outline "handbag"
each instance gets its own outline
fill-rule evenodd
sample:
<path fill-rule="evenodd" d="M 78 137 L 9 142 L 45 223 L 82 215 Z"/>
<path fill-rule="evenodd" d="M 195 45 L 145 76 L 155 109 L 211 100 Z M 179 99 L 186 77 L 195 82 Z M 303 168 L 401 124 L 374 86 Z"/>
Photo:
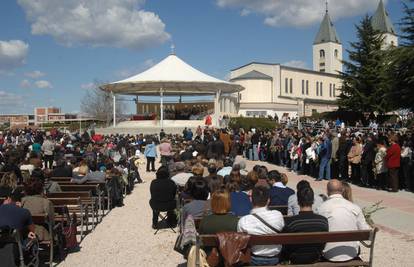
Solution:
<path fill-rule="evenodd" d="M 183 239 L 183 235 L 184 234 L 180 233 L 177 238 L 175 242 L 173 250 L 177 252 L 185 257 L 186 255 L 186 251 L 189 249 L 187 248 L 188 249 L 181 247 L 182 237 Z"/>
<path fill-rule="evenodd" d="M 76 236 L 77 232 L 76 219 L 76 215 L 74 214 L 68 226 L 64 226 L 63 228 L 63 232 L 65 239 L 65 244 L 66 249 L 73 249 L 78 247 L 77 237 Z"/>

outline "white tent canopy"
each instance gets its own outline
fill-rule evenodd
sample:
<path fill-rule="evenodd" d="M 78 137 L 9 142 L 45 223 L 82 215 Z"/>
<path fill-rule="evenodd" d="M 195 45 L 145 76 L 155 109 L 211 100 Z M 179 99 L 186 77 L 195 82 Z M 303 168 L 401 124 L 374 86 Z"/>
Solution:
<path fill-rule="evenodd" d="M 147 70 L 141 73 L 126 79 L 100 86 L 101 89 L 112 93 L 114 98 L 114 127 L 116 123 L 115 102 L 116 104 L 115 94 L 146 95 L 160 95 L 161 127 L 163 126 L 163 95 L 170 95 L 176 96 L 187 95 L 215 95 L 215 124 L 218 125 L 219 107 L 219 100 L 222 93 L 236 93 L 245 89 L 242 86 L 215 78 L 199 71 L 180 59 L 175 54 L 171 54 L 159 63 Z"/>
<path fill-rule="evenodd" d="M 161 88 L 165 96 L 166 95 L 210 95 L 215 94 L 219 89 L 223 93 L 233 93 L 238 92 L 244 89 L 242 86 L 215 78 L 199 71 L 188 64 L 175 55 L 171 54 L 159 63 L 147 70 L 139 74 L 123 80 L 107 84 L 101 86 L 101 89 L 115 93 L 122 94 L 145 95 L 159 95 Z"/>

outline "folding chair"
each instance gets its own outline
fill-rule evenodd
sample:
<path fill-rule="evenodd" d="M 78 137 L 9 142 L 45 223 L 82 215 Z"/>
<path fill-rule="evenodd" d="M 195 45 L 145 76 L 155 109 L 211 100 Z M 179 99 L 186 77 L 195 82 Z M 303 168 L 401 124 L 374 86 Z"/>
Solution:
<path fill-rule="evenodd" d="M 170 225 L 167 220 L 168 218 L 168 212 L 173 211 L 174 213 L 174 210 L 164 210 L 160 211 L 155 211 L 158 213 L 158 217 L 162 220 L 160 221 L 158 221 L 155 233 L 153 234 L 155 235 L 157 234 L 159 230 L 164 229 L 159 226 L 163 224 L 163 223 L 167 224 L 170 229 L 175 233 L 177 233 L 176 232 L 173 226 Z"/>

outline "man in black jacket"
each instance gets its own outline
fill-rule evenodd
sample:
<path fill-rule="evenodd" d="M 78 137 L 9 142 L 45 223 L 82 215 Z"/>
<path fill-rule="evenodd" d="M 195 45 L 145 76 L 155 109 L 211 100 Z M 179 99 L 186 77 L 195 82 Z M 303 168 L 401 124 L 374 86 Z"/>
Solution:
<path fill-rule="evenodd" d="M 361 161 L 361 181 L 364 186 L 370 186 L 374 185 L 373 163 L 375 156 L 375 146 L 372 135 L 369 135 L 366 140 L 366 142 L 363 148 L 363 151 Z"/>
<path fill-rule="evenodd" d="M 176 202 L 175 198 L 177 189 L 176 184 L 169 177 L 169 172 L 167 166 L 163 166 L 158 169 L 156 175 L 156 179 L 152 181 L 150 186 L 151 198 L 149 203 L 153 211 L 153 215 L 152 224 L 153 229 L 158 229 L 158 218 L 160 212 L 166 211 L 168 219 L 167 220 L 170 226 L 175 226 L 177 219 L 175 215 Z"/>

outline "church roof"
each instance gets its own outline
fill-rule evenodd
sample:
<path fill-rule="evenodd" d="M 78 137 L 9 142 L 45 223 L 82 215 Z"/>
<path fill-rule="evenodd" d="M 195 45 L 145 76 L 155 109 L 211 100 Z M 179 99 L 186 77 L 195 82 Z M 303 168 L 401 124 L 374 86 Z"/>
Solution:
<path fill-rule="evenodd" d="M 331 42 L 340 44 L 341 43 L 334 26 L 332 22 L 328 13 L 327 11 L 320 26 L 319 32 L 318 33 L 314 41 L 314 44 L 317 44 Z"/>
<path fill-rule="evenodd" d="M 371 21 L 372 27 L 376 30 L 381 32 L 382 33 L 390 33 L 395 35 L 396 33 L 393 25 L 389 17 L 387 12 L 386 12 L 384 4 L 382 0 L 380 0 L 378 7 L 374 15 L 372 16 Z"/>
<path fill-rule="evenodd" d="M 262 73 L 254 70 L 239 76 L 232 79 L 231 78 L 232 82 L 234 80 L 253 79 L 270 80 L 272 80 L 272 77 Z"/>

